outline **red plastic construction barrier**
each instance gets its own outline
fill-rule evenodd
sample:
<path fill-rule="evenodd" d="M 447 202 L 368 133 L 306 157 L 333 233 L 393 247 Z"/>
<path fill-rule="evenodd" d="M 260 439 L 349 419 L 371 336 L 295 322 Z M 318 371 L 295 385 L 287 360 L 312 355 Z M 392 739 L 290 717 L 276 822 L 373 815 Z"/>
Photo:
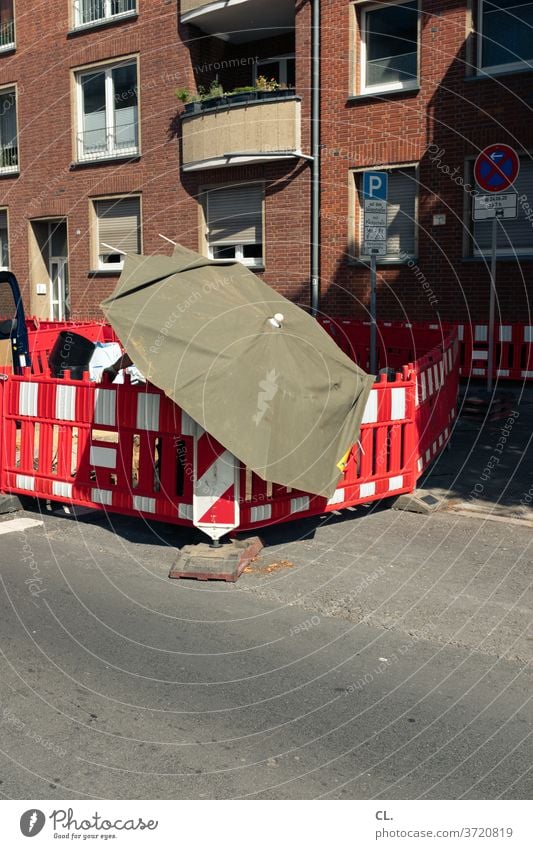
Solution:
<path fill-rule="evenodd" d="M 334 496 L 329 500 L 266 482 L 250 471 L 152 384 L 98 384 L 85 379 L 51 378 L 46 359 L 59 332 L 70 327 L 93 340 L 115 341 L 114 333 L 106 324 L 95 323 L 47 325 L 29 333 L 33 364 L 21 376 L 8 373 L 0 384 L 0 489 L 65 502 L 198 527 L 215 540 L 237 528 L 246 529 L 322 513 L 412 491 L 420 474 L 449 441 L 454 421 L 458 386 L 458 347 L 456 333 L 394 326 L 380 326 L 380 361 L 386 369 L 370 392 L 358 442 L 351 448 Z M 367 362 L 369 325 L 352 321 L 342 325 L 341 345 L 362 363 Z M 424 355 L 405 363 L 404 357 L 424 346 Z M 338 328 L 333 322 L 325 327 L 334 337 Z"/>

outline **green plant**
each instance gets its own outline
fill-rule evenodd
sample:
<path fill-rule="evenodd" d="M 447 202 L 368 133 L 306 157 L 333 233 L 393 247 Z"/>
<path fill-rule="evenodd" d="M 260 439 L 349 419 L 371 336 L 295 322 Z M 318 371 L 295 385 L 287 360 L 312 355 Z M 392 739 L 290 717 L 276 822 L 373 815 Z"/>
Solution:
<path fill-rule="evenodd" d="M 193 98 L 189 90 L 182 88 L 178 88 L 175 92 L 177 99 L 184 103 L 188 102 Z"/>
<path fill-rule="evenodd" d="M 273 91 L 279 89 L 280 85 L 274 78 L 268 79 L 265 76 L 261 75 L 257 77 L 256 84 L 256 89 L 260 91 Z"/>

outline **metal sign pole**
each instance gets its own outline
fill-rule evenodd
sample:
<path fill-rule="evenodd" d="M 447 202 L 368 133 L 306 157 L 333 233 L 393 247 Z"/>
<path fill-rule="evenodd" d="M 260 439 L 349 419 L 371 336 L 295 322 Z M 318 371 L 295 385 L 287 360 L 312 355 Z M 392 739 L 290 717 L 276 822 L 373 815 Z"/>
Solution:
<path fill-rule="evenodd" d="M 370 301 L 370 317 L 371 321 L 370 332 L 370 373 L 376 376 L 377 372 L 377 284 L 376 261 L 376 254 L 371 254 L 371 278 Z"/>
<path fill-rule="evenodd" d="M 492 221 L 492 236 L 491 259 L 490 286 L 489 316 L 488 339 L 487 387 L 488 392 L 492 392 L 493 378 L 494 340 L 494 323 L 495 305 L 497 257 L 497 238 L 498 218 L 495 216 Z"/>

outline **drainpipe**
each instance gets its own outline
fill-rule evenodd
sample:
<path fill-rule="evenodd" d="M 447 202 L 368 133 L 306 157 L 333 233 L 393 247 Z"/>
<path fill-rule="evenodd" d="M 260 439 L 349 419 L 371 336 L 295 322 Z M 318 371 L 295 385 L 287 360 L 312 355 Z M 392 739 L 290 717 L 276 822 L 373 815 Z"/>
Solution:
<path fill-rule="evenodd" d="M 311 90 L 312 94 L 311 111 L 312 190 L 311 207 L 311 290 L 310 294 L 311 308 L 311 314 L 316 317 L 319 307 L 320 237 L 320 0 L 311 0 L 312 6 L 312 46 L 311 50 L 312 66 Z"/>

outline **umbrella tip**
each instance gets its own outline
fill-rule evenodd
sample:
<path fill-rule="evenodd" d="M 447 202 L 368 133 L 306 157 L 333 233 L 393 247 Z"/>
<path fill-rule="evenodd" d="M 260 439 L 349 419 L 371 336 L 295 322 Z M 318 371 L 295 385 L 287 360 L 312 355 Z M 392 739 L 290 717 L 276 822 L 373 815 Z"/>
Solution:
<path fill-rule="evenodd" d="M 282 324 L 284 320 L 284 315 L 280 313 L 276 313 L 272 318 L 268 319 L 269 323 L 274 327 L 279 328 L 281 328 Z"/>

